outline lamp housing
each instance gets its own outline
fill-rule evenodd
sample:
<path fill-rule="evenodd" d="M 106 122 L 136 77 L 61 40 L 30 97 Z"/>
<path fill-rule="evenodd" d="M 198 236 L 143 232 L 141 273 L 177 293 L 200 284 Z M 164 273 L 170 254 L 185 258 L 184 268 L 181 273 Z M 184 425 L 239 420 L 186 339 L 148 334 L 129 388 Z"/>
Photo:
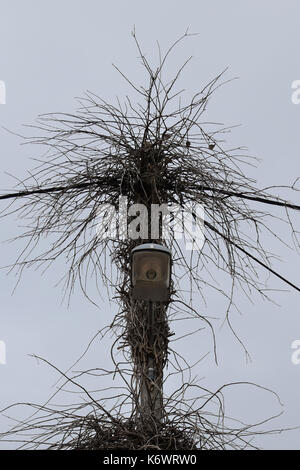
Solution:
<path fill-rule="evenodd" d="M 171 251 L 166 247 L 162 245 L 152 243 L 140 244 L 132 250 L 131 263 L 131 275 L 132 295 L 133 299 L 138 300 L 164 302 L 168 302 L 170 295 L 171 271 Z"/>

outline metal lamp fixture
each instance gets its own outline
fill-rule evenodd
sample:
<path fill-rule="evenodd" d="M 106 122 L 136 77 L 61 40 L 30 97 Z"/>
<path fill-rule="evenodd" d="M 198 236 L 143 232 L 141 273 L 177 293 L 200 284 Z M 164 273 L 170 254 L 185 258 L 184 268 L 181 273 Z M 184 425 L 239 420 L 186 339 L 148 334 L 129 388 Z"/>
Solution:
<path fill-rule="evenodd" d="M 165 302 L 169 300 L 170 294 L 171 270 L 171 252 L 167 247 L 157 244 L 148 243 L 139 245 L 132 250 L 131 267 L 132 298 L 138 300 Z"/>

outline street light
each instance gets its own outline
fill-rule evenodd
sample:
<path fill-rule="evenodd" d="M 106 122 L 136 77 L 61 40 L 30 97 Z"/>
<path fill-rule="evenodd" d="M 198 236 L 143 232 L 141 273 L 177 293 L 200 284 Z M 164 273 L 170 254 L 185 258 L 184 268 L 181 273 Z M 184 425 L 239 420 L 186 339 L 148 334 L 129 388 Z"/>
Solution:
<path fill-rule="evenodd" d="M 132 250 L 131 269 L 132 296 L 134 300 L 139 300 L 165 302 L 169 301 L 170 293 L 171 269 L 171 251 L 166 247 L 158 244 L 149 243 L 139 245 Z"/>

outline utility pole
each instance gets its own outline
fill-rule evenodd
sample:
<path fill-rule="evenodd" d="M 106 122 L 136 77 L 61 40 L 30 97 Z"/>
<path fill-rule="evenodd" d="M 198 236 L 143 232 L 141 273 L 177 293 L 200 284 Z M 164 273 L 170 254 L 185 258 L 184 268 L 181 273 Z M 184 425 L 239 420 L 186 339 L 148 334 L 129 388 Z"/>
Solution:
<path fill-rule="evenodd" d="M 135 352 L 132 356 L 136 380 L 138 403 L 137 402 L 138 415 L 142 422 L 158 425 L 162 423 L 164 415 L 163 406 L 163 370 L 167 362 L 169 327 L 167 317 L 167 307 L 170 295 L 170 283 L 171 255 L 169 250 L 163 245 L 162 234 L 162 221 L 159 220 L 157 238 L 152 238 L 152 205 L 167 202 L 162 199 L 162 195 L 157 192 L 156 185 L 157 176 L 161 170 L 160 165 L 162 158 L 161 150 L 156 148 L 149 142 L 145 142 L 140 155 L 140 170 L 136 184 L 136 201 L 143 204 L 147 210 L 147 217 L 148 239 L 140 239 L 141 245 L 137 245 L 133 251 L 137 256 L 140 251 L 140 257 L 144 253 L 145 260 L 140 259 L 141 267 L 135 271 L 136 279 L 132 279 L 132 283 L 136 283 L 131 294 L 131 304 L 133 313 L 129 318 L 136 326 L 138 331 L 139 345 L 138 349 L 131 345 L 131 350 Z M 133 256 L 132 261 L 132 269 L 135 269 Z"/>
<path fill-rule="evenodd" d="M 132 339 L 137 338 L 137 344 L 131 344 L 132 356 L 134 367 L 137 389 L 138 404 L 137 405 L 139 418 L 143 421 L 157 425 L 161 424 L 164 416 L 163 407 L 163 370 L 167 360 L 169 328 L 166 312 L 170 293 L 170 281 L 171 259 L 170 250 L 162 245 L 152 243 L 137 245 L 132 251 L 132 271 L 131 314 L 129 320 L 132 324 L 131 330 L 135 329 Z"/>
<path fill-rule="evenodd" d="M 141 415 L 151 419 L 154 419 L 157 424 L 161 423 L 163 418 L 163 370 L 164 362 L 160 352 L 161 346 L 158 349 L 157 345 L 162 341 L 162 332 L 160 331 L 161 323 L 160 318 L 163 314 L 164 309 L 161 304 L 150 301 L 148 303 L 148 311 L 146 316 L 147 328 L 148 332 L 146 340 L 147 347 L 145 360 L 145 364 L 141 364 L 140 377 L 140 399 Z"/>

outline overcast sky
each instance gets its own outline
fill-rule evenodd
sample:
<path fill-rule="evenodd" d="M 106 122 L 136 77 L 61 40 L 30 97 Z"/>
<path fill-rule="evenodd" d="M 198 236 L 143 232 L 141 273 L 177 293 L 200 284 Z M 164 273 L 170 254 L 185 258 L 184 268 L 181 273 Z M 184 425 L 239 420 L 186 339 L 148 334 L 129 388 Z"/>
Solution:
<path fill-rule="evenodd" d="M 198 1 L 144 1 L 50 0 L 41 2 L 37 0 L 2 0 L 0 8 L 0 80 L 6 84 L 6 104 L 0 104 L 0 124 L 16 133 L 23 132 L 22 124 L 31 124 L 40 113 L 75 110 L 75 98 L 90 89 L 108 101 L 127 95 L 129 88 L 111 64 L 116 63 L 129 77 L 142 84 L 145 76 L 137 60 L 137 53 L 130 33 L 134 25 L 143 49 L 152 61 L 156 61 L 156 40 L 164 50 L 188 28 L 199 34 L 178 46 L 170 62 L 171 72 L 189 56 L 194 56 L 182 82 L 188 94 L 199 89 L 218 73 L 228 67 L 226 78 L 239 78 L 216 92 L 209 109 L 209 119 L 229 125 L 241 124 L 228 137 L 230 143 L 247 147 L 249 153 L 261 159 L 257 167 L 248 170 L 261 186 L 291 184 L 300 173 L 299 155 L 300 139 L 300 105 L 291 103 L 292 81 L 300 80 L 299 41 L 300 4 L 296 0 Z M 53 270 L 43 276 L 34 270 L 26 271 L 16 291 L 11 295 L 17 279 L 0 270 L 1 308 L 0 340 L 5 342 L 7 351 L 6 365 L 0 365 L 0 408 L 18 401 L 43 403 L 53 391 L 57 375 L 53 370 L 29 356 L 34 353 L 47 359 L 62 369 L 67 369 L 78 357 L 98 329 L 111 322 L 118 307 L 102 300 L 98 309 L 87 302 L 79 291 L 75 291 L 69 308 L 62 302 L 61 290 L 54 285 L 64 272 L 64 263 L 58 262 Z M 300 365 L 293 365 L 291 343 L 300 338 L 299 295 L 270 276 L 267 286 L 286 290 L 272 294 L 277 305 L 263 301 L 254 294 L 251 303 L 238 293 L 236 299 L 243 315 L 233 313 L 232 321 L 251 354 L 252 362 L 248 365 L 239 344 L 225 328 L 218 333 L 219 366 L 214 365 L 212 354 L 199 364 L 197 371 L 203 385 L 213 390 L 226 382 L 245 380 L 258 383 L 278 393 L 284 406 L 279 406 L 274 398 L 248 388 L 238 387 L 228 395 L 227 413 L 250 422 L 266 418 L 271 413 L 284 412 L 273 424 L 275 428 L 300 426 L 299 388 L 300 380 Z M 30 157 L 37 157 L 35 148 L 20 145 L 20 138 L 0 128 L 1 162 L 0 190 L 12 189 L 15 182 L 10 173 L 22 179 L 33 165 Z M 269 250 L 276 252 L 282 260 L 273 264 L 283 274 L 299 285 L 300 258 L 296 253 L 266 237 L 265 241 Z M 263 438 L 259 441 L 265 449 L 300 449 L 300 429 Z M 94 345 L 81 367 L 101 367 L 109 358 L 109 340 Z M 200 335 L 180 346 L 192 362 L 205 353 L 208 339 Z M 22 233 L 21 222 L 12 218 L 1 220 L 1 240 Z M 1 265 L 5 266 L 13 262 L 22 245 L 18 243 L 13 245 L 1 244 Z M 206 315 L 222 314 L 225 308 L 222 299 L 212 298 L 205 308 L 199 295 L 199 304 Z M 287 243 L 291 241 L 290 233 L 277 226 Z M 8 423 L 2 418 L 0 425 L 1 432 Z M 1 444 L 1 448 L 13 448 L 15 444 Z M 278 208 L 277 216 L 285 214 Z M 295 192 L 293 201 L 299 203 Z"/>

